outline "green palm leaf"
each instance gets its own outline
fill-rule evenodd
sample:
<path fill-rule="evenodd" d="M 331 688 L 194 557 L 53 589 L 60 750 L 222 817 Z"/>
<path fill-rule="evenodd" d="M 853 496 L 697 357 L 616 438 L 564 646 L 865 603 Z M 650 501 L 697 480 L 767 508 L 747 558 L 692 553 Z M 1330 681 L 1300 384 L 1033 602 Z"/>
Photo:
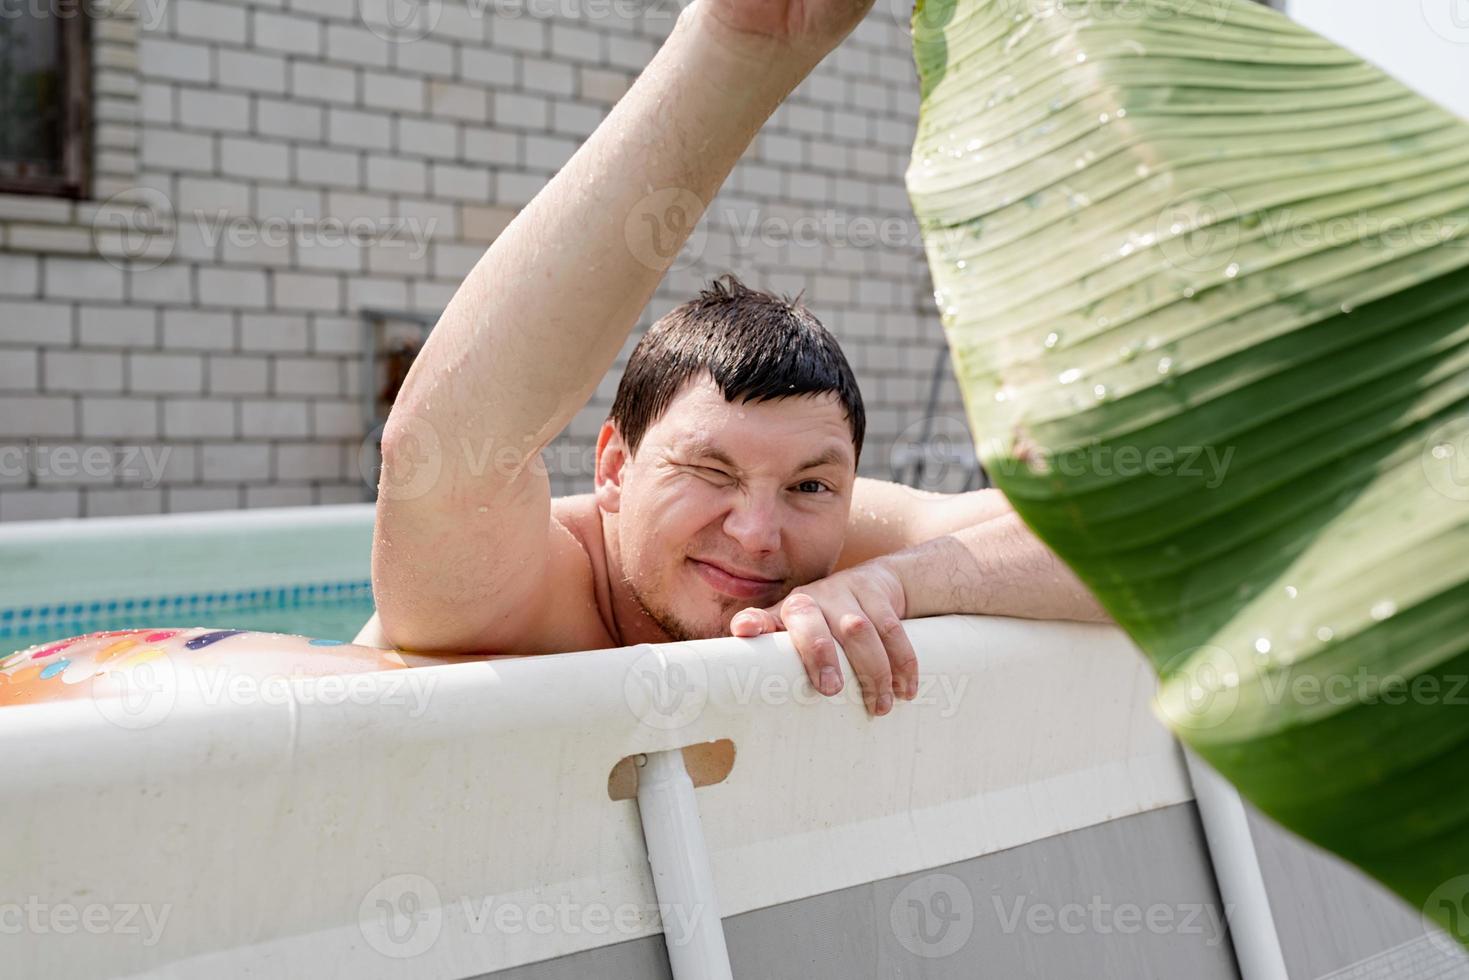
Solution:
<path fill-rule="evenodd" d="M 1469 438 L 1469 125 L 1344 50 L 1262 7 L 1239 0 L 921 0 L 912 24 L 924 103 L 907 186 L 925 238 L 941 314 L 985 465 L 1025 520 L 1079 574 L 1160 671 L 1159 709 L 1183 739 L 1280 823 L 1356 863 L 1469 941 L 1469 856 Z"/>

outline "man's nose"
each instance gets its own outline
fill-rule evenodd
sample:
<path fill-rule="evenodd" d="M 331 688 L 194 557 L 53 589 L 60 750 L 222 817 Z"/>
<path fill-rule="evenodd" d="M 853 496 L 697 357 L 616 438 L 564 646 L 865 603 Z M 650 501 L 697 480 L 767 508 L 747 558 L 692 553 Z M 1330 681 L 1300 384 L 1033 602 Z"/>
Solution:
<path fill-rule="evenodd" d="M 724 524 L 724 532 L 737 542 L 747 553 L 773 552 L 780 548 L 781 530 L 778 508 L 774 501 L 762 495 L 743 494 L 727 515 Z"/>

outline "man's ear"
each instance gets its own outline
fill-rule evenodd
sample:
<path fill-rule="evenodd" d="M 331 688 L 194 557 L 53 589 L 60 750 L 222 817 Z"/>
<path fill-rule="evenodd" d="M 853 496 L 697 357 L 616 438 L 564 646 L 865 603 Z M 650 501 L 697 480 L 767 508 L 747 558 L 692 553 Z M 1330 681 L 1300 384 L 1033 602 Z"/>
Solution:
<path fill-rule="evenodd" d="M 598 508 L 607 513 L 619 513 L 624 472 L 631 455 L 624 440 L 615 423 L 609 419 L 604 421 L 600 429 L 596 449 L 596 462 L 594 478 L 594 493 Z"/>

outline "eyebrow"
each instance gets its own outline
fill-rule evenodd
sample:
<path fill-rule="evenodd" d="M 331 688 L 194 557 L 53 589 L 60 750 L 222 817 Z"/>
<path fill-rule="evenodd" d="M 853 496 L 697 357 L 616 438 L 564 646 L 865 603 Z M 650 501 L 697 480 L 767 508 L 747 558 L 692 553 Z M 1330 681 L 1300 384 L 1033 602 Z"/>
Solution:
<path fill-rule="evenodd" d="M 840 465 L 846 463 L 846 456 L 840 449 L 829 446 L 826 450 L 798 466 L 795 472 L 801 472 L 827 465 Z M 712 459 L 738 472 L 739 466 L 723 451 L 707 443 L 700 443 L 690 446 L 687 450 L 692 457 Z"/>
<path fill-rule="evenodd" d="M 697 444 L 687 448 L 687 452 L 691 458 L 700 459 L 709 459 L 718 462 L 732 470 L 738 471 L 739 467 L 729 456 L 722 451 L 707 444 Z"/>
<path fill-rule="evenodd" d="M 846 454 L 834 447 L 830 447 L 820 454 L 804 463 L 798 468 L 798 472 L 816 468 L 825 465 L 841 465 L 846 463 Z"/>

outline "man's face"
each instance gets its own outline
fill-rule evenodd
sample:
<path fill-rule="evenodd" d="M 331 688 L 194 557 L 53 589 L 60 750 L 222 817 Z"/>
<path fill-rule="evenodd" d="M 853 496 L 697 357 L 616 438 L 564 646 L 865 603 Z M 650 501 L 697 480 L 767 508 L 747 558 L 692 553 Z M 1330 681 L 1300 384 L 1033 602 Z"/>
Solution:
<path fill-rule="evenodd" d="M 704 377 L 689 383 L 645 434 L 634 457 L 623 459 L 615 503 L 599 488 L 603 509 L 615 509 L 621 573 L 641 607 L 674 639 L 727 635 L 730 618 L 742 608 L 771 606 L 794 588 L 830 574 L 843 545 L 855 475 L 855 454 L 851 430 L 838 397 L 831 393 L 738 404 L 728 403 L 711 379 Z M 603 450 L 626 451 L 618 435 Z"/>

